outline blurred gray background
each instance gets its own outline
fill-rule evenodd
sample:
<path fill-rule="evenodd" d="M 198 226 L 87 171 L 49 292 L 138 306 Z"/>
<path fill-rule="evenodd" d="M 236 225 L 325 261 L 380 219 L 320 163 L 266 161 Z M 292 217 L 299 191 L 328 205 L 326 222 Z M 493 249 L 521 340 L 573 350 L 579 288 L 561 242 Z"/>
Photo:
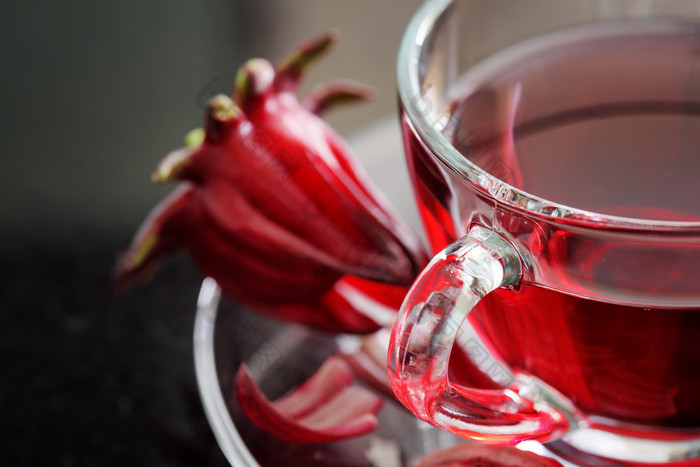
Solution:
<path fill-rule="evenodd" d="M 237 66 L 252 56 L 279 59 L 294 43 L 336 26 L 343 35 L 336 49 L 312 69 L 304 88 L 331 78 L 352 78 L 375 86 L 379 92 L 374 102 L 330 112 L 328 121 L 346 136 L 376 118 L 395 112 L 394 60 L 403 28 L 420 2 L 413 0 L 278 0 L 122 1 L 116 2 L 31 0 L 23 2 L 2 2 L 0 42 L 3 60 L 0 152 L 3 156 L 1 209 L 4 230 L 35 231 L 48 236 L 47 229 L 64 231 L 94 229 L 96 233 L 138 223 L 145 212 L 171 188 L 151 186 L 148 178 L 156 163 L 170 150 L 180 146 L 184 133 L 200 124 L 206 99 L 217 92 L 229 93 Z"/>
<path fill-rule="evenodd" d="M 27 0 L 0 4 L 0 46 L 2 53 L 0 124 L 0 265 L 0 353 L 4 362 L 0 388 L 0 465 L 24 466 L 133 465 L 226 465 L 205 420 L 194 380 L 191 337 L 196 297 L 202 278 L 184 256 L 169 261 L 147 287 L 137 287 L 116 298 L 106 288 L 116 252 L 125 247 L 149 210 L 173 188 L 150 184 L 149 175 L 162 156 L 180 145 L 185 132 L 201 124 L 205 99 L 217 92 L 230 92 L 236 67 L 252 56 L 278 59 L 294 44 L 334 26 L 343 34 L 337 49 L 311 70 L 304 89 L 330 78 L 351 78 L 377 87 L 376 101 L 332 111 L 327 120 L 346 137 L 372 125 L 378 118 L 396 115 L 395 58 L 402 31 L 420 2 L 416 0 L 271 0 L 71 1 Z"/>

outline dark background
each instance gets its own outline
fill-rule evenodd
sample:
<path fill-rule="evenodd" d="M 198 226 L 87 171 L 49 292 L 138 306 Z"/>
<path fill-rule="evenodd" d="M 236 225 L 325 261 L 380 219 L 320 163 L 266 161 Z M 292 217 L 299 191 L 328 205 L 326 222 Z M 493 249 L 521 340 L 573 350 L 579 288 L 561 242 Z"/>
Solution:
<path fill-rule="evenodd" d="M 333 113 L 329 121 L 346 136 L 377 118 L 395 113 L 394 62 L 401 32 L 420 1 L 228 0 L 117 2 L 32 0 L 23 2 L 3 2 L 0 8 L 0 47 L 2 51 L 0 126 L 0 265 L 0 349 L 4 369 L 0 384 L 0 465 L 149 465 L 226 465 L 205 420 L 194 379 L 191 338 L 195 304 L 201 276 L 184 256 L 168 261 L 148 286 L 136 287 L 120 297 L 109 294 L 107 284 L 116 252 L 126 247 L 143 217 L 173 187 L 151 186 L 148 176 L 162 156 L 180 145 L 183 134 L 200 124 L 204 102 L 215 92 L 229 92 L 237 64 L 252 56 L 278 58 L 295 42 L 336 26 L 344 35 L 336 51 L 311 72 L 308 86 L 330 78 L 353 78 L 376 86 L 380 94 L 376 102 Z"/>

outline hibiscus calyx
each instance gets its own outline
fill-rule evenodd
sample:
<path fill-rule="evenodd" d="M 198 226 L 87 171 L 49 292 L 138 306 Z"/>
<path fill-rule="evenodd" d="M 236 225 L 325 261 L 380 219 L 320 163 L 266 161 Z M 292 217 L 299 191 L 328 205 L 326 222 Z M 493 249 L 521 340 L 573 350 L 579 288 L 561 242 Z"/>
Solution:
<path fill-rule="evenodd" d="M 184 147 L 165 156 L 151 178 L 158 183 L 181 181 L 181 187 L 154 209 L 115 268 L 115 283 L 123 287 L 152 271 L 165 256 L 179 248 L 186 250 L 201 271 L 216 280 L 225 294 L 252 309 L 332 332 L 364 333 L 378 330 L 384 323 L 347 294 L 346 282 L 361 292 L 364 283 L 387 283 L 406 289 L 428 260 L 418 239 L 372 185 L 340 137 L 317 115 L 341 104 L 370 98 L 371 88 L 344 80 L 315 89 L 300 101 L 295 94 L 305 70 L 338 39 L 333 31 L 301 44 L 275 67 L 263 59 L 251 59 L 241 66 L 237 74 L 232 98 L 224 95 L 213 96 L 207 107 L 202 128 L 187 133 Z M 369 295 L 375 298 L 380 308 L 383 300 L 374 289 Z M 395 289 L 387 288 L 387 294 L 396 294 Z"/>

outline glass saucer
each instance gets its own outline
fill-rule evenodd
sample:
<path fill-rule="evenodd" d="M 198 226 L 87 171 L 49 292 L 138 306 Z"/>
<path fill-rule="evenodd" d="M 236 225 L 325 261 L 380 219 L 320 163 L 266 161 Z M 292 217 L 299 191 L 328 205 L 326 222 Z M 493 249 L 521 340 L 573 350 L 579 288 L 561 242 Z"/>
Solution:
<path fill-rule="evenodd" d="M 241 363 L 246 362 L 261 388 L 269 398 L 275 399 L 299 384 L 311 375 L 326 357 L 338 351 L 338 340 L 334 336 L 313 331 L 297 325 L 276 321 L 244 309 L 222 296 L 218 287 L 212 279 L 205 279 L 199 295 L 194 332 L 194 349 L 196 376 L 206 416 L 222 451 L 231 464 L 237 467 L 252 466 L 287 465 L 291 458 L 299 465 L 318 466 L 366 466 L 399 467 L 412 465 L 427 453 L 439 448 L 450 446 L 464 441 L 448 433 L 434 428 L 418 420 L 396 401 L 385 397 L 385 404 L 380 412 L 378 429 L 372 434 L 340 442 L 305 445 L 284 442 L 260 430 L 249 421 L 241 411 L 234 394 L 233 383 L 235 373 Z"/>

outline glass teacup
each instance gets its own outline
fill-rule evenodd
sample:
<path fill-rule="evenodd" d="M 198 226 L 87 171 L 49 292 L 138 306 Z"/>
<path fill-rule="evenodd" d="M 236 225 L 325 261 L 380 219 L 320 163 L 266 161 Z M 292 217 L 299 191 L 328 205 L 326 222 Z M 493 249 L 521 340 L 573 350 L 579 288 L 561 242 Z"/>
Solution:
<path fill-rule="evenodd" d="M 390 381 L 399 399 L 420 418 L 468 438 L 506 444 L 538 440 L 561 457 L 583 465 L 675 463 L 700 466 L 700 3 L 693 1 L 559 1 L 458 0 L 426 2 L 410 24 L 399 54 L 398 79 L 405 147 L 420 214 L 435 258 L 415 283 L 404 304 L 393 333 L 389 357 Z"/>

